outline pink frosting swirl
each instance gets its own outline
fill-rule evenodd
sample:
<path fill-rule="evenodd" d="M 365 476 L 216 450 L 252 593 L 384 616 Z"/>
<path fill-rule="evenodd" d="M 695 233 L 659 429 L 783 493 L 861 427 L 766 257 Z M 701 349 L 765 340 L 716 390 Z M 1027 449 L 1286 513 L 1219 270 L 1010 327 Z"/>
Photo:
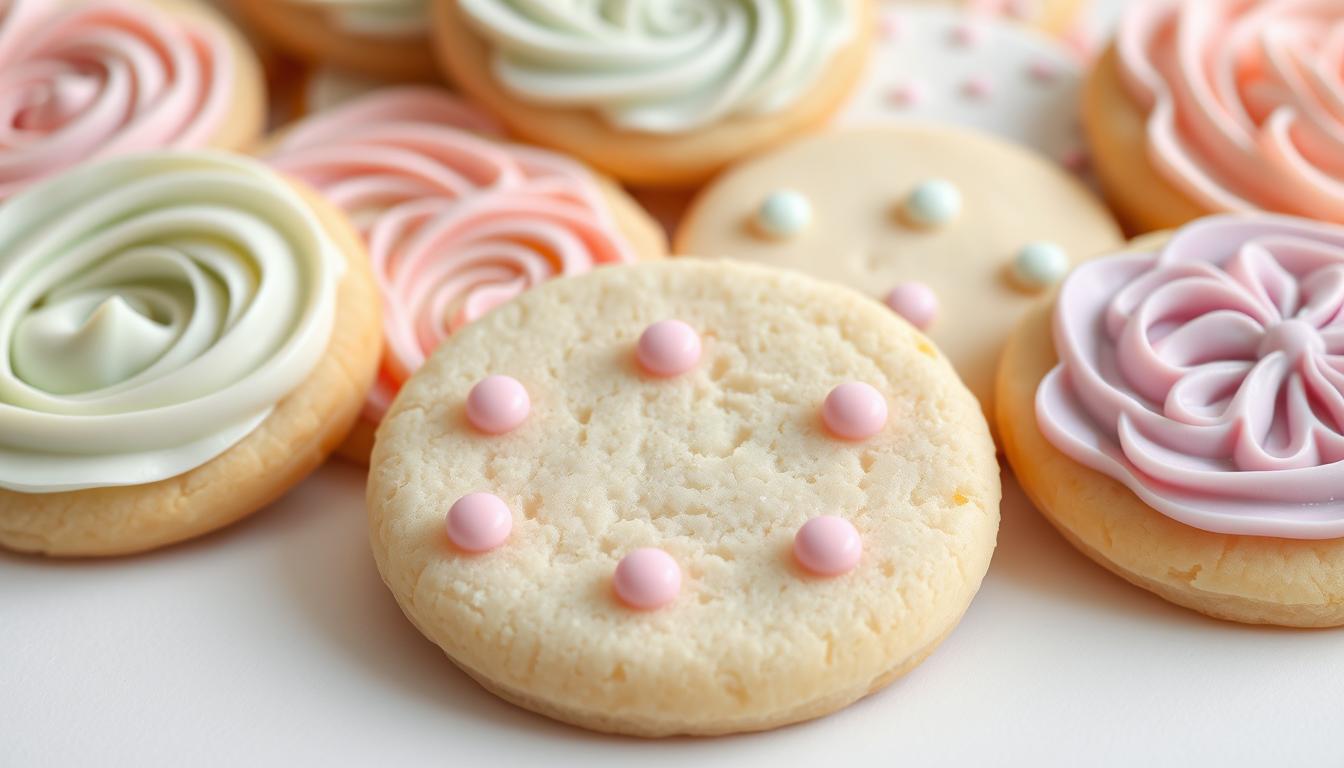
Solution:
<path fill-rule="evenodd" d="M 225 118 L 235 84 L 233 51 L 220 33 L 207 25 L 186 23 L 151 6 L 113 0 L 91 2 L 66 9 L 51 0 L 0 0 L 0 155 L 0 201 L 30 184 L 87 160 L 138 151 L 167 148 L 197 148 L 206 146 Z"/>
<path fill-rule="evenodd" d="M 1147 111 L 1148 154 L 1161 174 L 1192 199 L 1211 211 L 1267 210 L 1344 223 L 1344 3 L 1339 0 L 1231 0 L 1188 2 L 1177 0 L 1139 0 L 1128 8 L 1117 37 L 1121 74 L 1131 94 Z"/>
<path fill-rule="evenodd" d="M 381 91 L 302 122 L 277 145 L 269 159 L 274 166 L 311 184 L 348 213 L 364 237 L 384 294 L 385 354 L 381 374 L 365 408 L 368 419 L 379 420 L 404 381 L 423 364 L 429 353 L 457 329 L 529 288 L 552 278 L 589 271 L 598 264 L 633 261 L 633 251 L 613 221 L 594 178 L 584 167 L 557 155 L 480 136 L 495 124 L 450 96 L 430 88 L 407 87 Z"/>
<path fill-rule="evenodd" d="M 1075 460 L 1122 481 L 1151 507 L 1183 523 L 1213 532 L 1308 539 L 1344 537 L 1344 250 L 1344 228 L 1289 217 L 1224 215 L 1202 219 L 1178 231 L 1160 253 L 1128 253 L 1079 265 L 1062 287 L 1054 318 L 1054 336 L 1061 363 L 1040 383 L 1036 403 L 1038 422 L 1046 438 Z"/>

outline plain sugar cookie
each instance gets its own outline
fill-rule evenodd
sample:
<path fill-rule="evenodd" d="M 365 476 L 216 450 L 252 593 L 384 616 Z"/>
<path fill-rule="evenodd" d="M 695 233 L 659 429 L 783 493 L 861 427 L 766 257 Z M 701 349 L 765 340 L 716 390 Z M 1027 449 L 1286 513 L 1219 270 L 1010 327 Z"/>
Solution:
<path fill-rule="evenodd" d="M 1165 238 L 1149 237 L 1120 253 L 1079 266 L 1055 300 L 1037 307 L 1021 322 L 1005 353 L 999 379 L 999 433 L 1017 476 L 1042 513 L 1081 551 L 1116 574 L 1181 606 L 1233 621 L 1311 627 L 1344 625 L 1344 473 L 1344 397 L 1338 365 L 1344 341 L 1340 328 L 1344 294 L 1344 228 L 1294 218 L 1263 215 L 1206 217 Z"/>
<path fill-rule="evenodd" d="M 381 574 L 410 620 L 468 674 L 508 701 L 585 728 L 639 735 L 714 734 L 764 729 L 824 715 L 876 690 L 918 663 L 952 630 L 977 590 L 995 544 L 1000 488 L 994 447 L 978 405 L 927 340 L 875 303 L 805 276 L 744 265 L 684 259 L 609 268 L 539 286 L 463 330 L 443 345 L 405 386 L 379 431 L 368 487 L 371 542 Z"/>
<path fill-rule="evenodd" d="M 1122 236 L 1104 207 L 1078 181 L 1052 163 L 993 137 L 946 127 L 904 125 L 840 132 L 814 137 L 743 164 L 717 179 L 696 201 L 675 237 L 677 252 L 750 261 L 799 271 L 850 286 L 890 307 L 927 332 L 988 410 L 998 354 L 1020 313 L 1071 265 L 1120 244 Z"/>

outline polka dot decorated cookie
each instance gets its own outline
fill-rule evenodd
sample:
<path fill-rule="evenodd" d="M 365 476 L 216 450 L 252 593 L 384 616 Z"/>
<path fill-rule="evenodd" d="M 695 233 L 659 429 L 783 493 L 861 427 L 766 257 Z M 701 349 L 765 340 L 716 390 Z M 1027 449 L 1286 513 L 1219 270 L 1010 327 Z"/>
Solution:
<path fill-rule="evenodd" d="M 929 335 L 953 363 L 972 392 L 990 408 L 996 359 L 1016 319 L 1040 296 L 1049 292 L 1072 265 L 1118 244 L 1122 235 L 1102 204 L 1068 172 L 1030 152 L 987 135 L 948 128 L 895 124 L 813 137 L 735 168 L 701 192 L 676 235 L 676 251 L 706 257 L 726 257 L 797 270 L 858 289 Z"/>
<path fill-rule="evenodd" d="M 977 403 L 926 339 L 877 302 L 803 275 L 742 264 L 681 259 L 613 267 L 538 287 L 454 335 L 406 384 L 379 432 L 368 489 L 371 540 L 381 574 L 410 620 L 456 664 L 491 691 L 521 706 L 586 728 L 648 736 L 724 733 L 764 729 L 824 715 L 882 687 L 926 657 L 958 622 L 984 575 L 996 539 L 1000 488 L 994 447 Z"/>
<path fill-rule="evenodd" d="M 879 31 L 866 73 L 835 123 L 842 126 L 862 126 L 895 121 L 926 121 L 951 123 L 983 130 L 1032 149 L 1076 171 L 1085 169 L 1085 143 L 1078 116 L 1083 72 L 1076 56 L 1062 42 L 1010 20 L 970 12 L 950 6 L 903 2 L 882 3 Z"/>

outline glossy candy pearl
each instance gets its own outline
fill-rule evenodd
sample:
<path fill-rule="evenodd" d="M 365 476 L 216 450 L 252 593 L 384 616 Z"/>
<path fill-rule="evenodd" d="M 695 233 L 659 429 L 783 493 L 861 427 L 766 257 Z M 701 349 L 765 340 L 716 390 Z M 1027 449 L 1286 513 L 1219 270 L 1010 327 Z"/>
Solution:
<path fill-rule="evenodd" d="M 801 566 L 816 575 L 830 577 L 839 576 L 852 570 L 859 562 L 862 552 L 862 541 L 855 527 L 845 519 L 834 516 L 820 516 L 807 521 L 798 531 L 794 540 L 794 555 Z"/>
<path fill-rule="evenodd" d="M 911 281 L 899 284 L 889 292 L 885 299 L 886 304 L 901 317 L 921 330 L 927 330 L 932 324 L 939 310 L 939 301 L 933 290 L 924 283 Z"/>
<path fill-rule="evenodd" d="M 904 211 L 909 221 L 924 227 L 937 227 L 947 225 L 957 218 L 962 208 L 962 197 L 958 188 L 950 182 L 942 179 L 930 179 L 921 183 L 913 189 L 904 204 Z"/>
<path fill-rule="evenodd" d="M 1013 262 L 1013 276 L 1023 287 L 1033 290 L 1041 290 L 1055 284 L 1064 277 L 1070 267 L 1067 253 L 1059 246 L 1053 243 L 1041 241 L 1027 244 L 1018 251 Z"/>
<path fill-rule="evenodd" d="M 628 553 L 617 565 L 613 579 L 613 587 L 618 598 L 628 606 L 637 610 L 654 610 L 673 602 L 679 594 L 681 583 L 681 571 L 675 560 L 664 550 L 653 548 L 641 548 Z"/>
<path fill-rule="evenodd" d="M 530 414 L 530 398 L 522 384 L 512 377 L 501 375 L 489 375 L 473 386 L 467 398 L 466 411 L 469 422 L 477 429 L 485 433 L 495 435 L 506 433 L 518 427 Z"/>
<path fill-rule="evenodd" d="M 785 189 L 771 193 L 763 202 L 757 212 L 755 224 L 760 232 L 772 238 L 782 239 L 794 236 L 805 230 L 811 222 L 812 210 L 809 200 L 801 192 Z"/>
<path fill-rule="evenodd" d="M 477 492 L 462 497 L 454 503 L 447 514 L 446 527 L 447 535 L 454 545 L 467 552 L 478 553 L 495 549 L 506 541 L 511 531 L 512 519 L 510 510 L 502 500 L 493 494 Z"/>
<path fill-rule="evenodd" d="M 691 326 L 679 320 L 669 319 L 652 324 L 641 334 L 637 347 L 637 357 L 640 364 L 650 374 L 661 377 L 677 376 L 692 370 L 699 362 L 702 352 L 700 336 Z"/>
<path fill-rule="evenodd" d="M 885 400 L 879 391 L 870 385 L 862 382 L 848 382 L 838 386 L 831 391 L 823 404 L 822 415 L 825 425 L 835 436 L 850 440 L 863 440 L 875 435 L 883 429 L 888 417 L 888 408 Z"/>

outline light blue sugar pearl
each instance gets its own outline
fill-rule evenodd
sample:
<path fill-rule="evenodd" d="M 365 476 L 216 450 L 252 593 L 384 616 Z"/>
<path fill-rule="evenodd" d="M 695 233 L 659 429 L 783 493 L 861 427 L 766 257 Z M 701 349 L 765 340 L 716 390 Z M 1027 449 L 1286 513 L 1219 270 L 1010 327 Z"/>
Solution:
<path fill-rule="evenodd" d="M 1013 272 L 1017 281 L 1025 287 L 1034 290 L 1040 290 L 1053 285 L 1061 280 L 1069 270 L 1069 259 L 1064 249 L 1055 243 L 1044 241 L 1027 243 L 1016 254 L 1013 265 Z"/>
<path fill-rule="evenodd" d="M 962 209 L 962 197 L 958 188 L 952 183 L 943 179 L 929 179 L 917 185 L 905 201 L 905 212 L 910 221 L 921 226 L 928 227 L 944 226 L 956 219 Z"/>
<path fill-rule="evenodd" d="M 763 234 L 776 238 L 787 238 L 799 234 L 809 226 L 812 218 L 812 207 L 807 197 L 801 193 L 793 190 L 783 189 L 771 193 L 762 203 L 756 215 L 756 225 Z"/>

